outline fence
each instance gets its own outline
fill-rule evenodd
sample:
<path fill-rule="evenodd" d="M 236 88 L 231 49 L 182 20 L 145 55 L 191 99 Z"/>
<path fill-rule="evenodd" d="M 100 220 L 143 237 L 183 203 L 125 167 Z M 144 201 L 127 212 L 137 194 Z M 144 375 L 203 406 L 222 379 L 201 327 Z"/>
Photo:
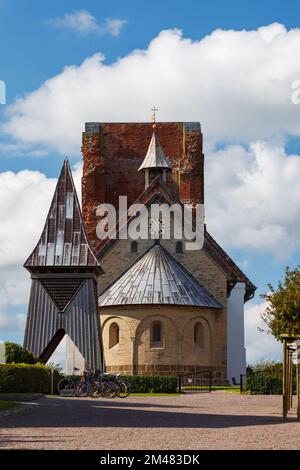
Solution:
<path fill-rule="evenodd" d="M 281 374 L 271 374 L 269 371 L 263 370 L 259 371 L 253 371 L 244 375 L 240 376 L 240 393 L 249 392 L 255 394 L 267 394 L 271 395 L 276 394 L 282 394 L 282 381 Z"/>
<path fill-rule="evenodd" d="M 179 393 L 206 393 L 211 392 L 212 378 L 212 374 L 210 370 L 202 371 L 191 373 L 183 374 L 178 376 L 178 389 Z"/>

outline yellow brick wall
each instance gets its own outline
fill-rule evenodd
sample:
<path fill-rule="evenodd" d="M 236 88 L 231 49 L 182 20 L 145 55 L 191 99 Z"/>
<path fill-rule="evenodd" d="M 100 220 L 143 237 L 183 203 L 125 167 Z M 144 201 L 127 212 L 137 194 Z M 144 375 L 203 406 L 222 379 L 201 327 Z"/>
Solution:
<path fill-rule="evenodd" d="M 106 367 L 108 371 L 121 372 L 127 374 L 135 373 L 148 375 L 175 374 L 182 372 L 195 371 L 207 367 L 212 367 L 220 376 L 224 382 L 226 377 L 226 356 L 221 357 L 219 345 L 224 339 L 218 338 L 214 332 L 215 327 L 223 313 L 216 309 L 207 309 L 196 307 L 167 306 L 126 306 L 101 308 L 100 311 Z M 158 321 L 162 323 L 162 348 L 152 347 L 150 335 L 153 323 Z M 202 323 L 204 330 L 204 341 L 203 350 L 198 351 L 194 344 L 194 325 L 198 322 Z M 118 323 L 120 330 L 120 337 L 119 344 L 109 349 L 109 327 L 114 322 Z"/>
<path fill-rule="evenodd" d="M 227 280 L 223 272 L 204 250 L 192 251 L 186 251 L 182 254 L 176 253 L 176 240 L 161 240 L 161 244 L 225 307 L 219 310 L 194 307 L 168 306 L 128 306 L 100 308 L 100 315 L 103 333 L 104 352 L 107 370 L 120 371 L 125 373 L 158 374 L 176 374 L 180 371 L 190 371 L 209 366 L 214 368 L 216 377 L 219 377 L 218 381 L 225 381 L 226 375 L 227 328 L 226 324 Z M 123 273 L 149 248 L 153 245 L 154 240 L 138 240 L 138 254 L 131 253 L 131 240 L 118 240 L 113 245 L 102 257 L 100 262 L 105 274 L 99 277 L 98 289 L 100 293 Z M 150 349 L 150 338 L 151 324 L 156 319 L 162 322 L 164 335 L 164 350 Z M 194 325 L 197 318 L 203 323 L 205 331 L 205 349 L 201 352 L 194 351 L 193 337 Z M 108 342 L 109 326 L 114 320 L 120 325 L 120 342 L 110 350 Z"/>

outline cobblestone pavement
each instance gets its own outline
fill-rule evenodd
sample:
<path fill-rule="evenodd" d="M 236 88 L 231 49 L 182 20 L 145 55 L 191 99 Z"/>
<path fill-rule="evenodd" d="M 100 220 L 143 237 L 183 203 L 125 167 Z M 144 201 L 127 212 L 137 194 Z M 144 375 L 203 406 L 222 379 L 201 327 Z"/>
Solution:
<path fill-rule="evenodd" d="M 281 409 L 281 396 L 242 396 L 235 394 L 214 392 L 210 394 L 196 394 L 168 397 L 130 397 L 126 399 L 104 400 L 44 397 L 26 410 L 26 403 L 23 412 L 9 416 L 0 416 L 0 448 L 7 449 L 162 449 L 176 449 L 300 449 L 300 423 L 295 421 L 295 413 L 287 422 L 283 422 L 280 415 Z"/>

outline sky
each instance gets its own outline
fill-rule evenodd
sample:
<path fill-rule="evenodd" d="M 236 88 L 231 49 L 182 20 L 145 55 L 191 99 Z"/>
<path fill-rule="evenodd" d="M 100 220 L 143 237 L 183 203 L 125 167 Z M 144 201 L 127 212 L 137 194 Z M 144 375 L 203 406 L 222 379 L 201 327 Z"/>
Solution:
<path fill-rule="evenodd" d="M 81 169 L 80 141 L 85 121 L 149 121 L 153 104 L 158 108 L 158 121 L 200 121 L 204 137 L 206 222 L 210 232 L 257 286 L 256 298 L 246 304 L 245 314 L 247 357 L 249 363 L 262 359 L 281 359 L 281 347 L 271 336 L 257 330 L 263 326 L 260 315 L 266 306 L 259 294 L 267 291 L 269 282 L 275 285 L 284 276 L 285 265 L 298 266 L 300 246 L 300 106 L 292 99 L 300 74 L 300 5 L 295 0 L 260 2 L 177 0 L 127 1 L 105 1 L 40 2 L 32 0 L 0 0 L 0 80 L 6 84 L 6 103 L 0 106 L 0 339 L 22 342 L 30 286 L 29 275 L 22 267 L 40 235 L 63 159 L 67 154 L 70 159 L 79 192 Z"/>

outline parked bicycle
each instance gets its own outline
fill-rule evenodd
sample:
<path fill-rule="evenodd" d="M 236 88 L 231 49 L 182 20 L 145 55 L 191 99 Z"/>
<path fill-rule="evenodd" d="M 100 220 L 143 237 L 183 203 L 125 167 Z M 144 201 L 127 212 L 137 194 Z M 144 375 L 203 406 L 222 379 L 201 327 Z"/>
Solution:
<path fill-rule="evenodd" d="M 117 396 L 121 398 L 125 398 L 129 396 L 130 392 L 130 385 L 126 380 L 121 378 L 120 373 L 116 374 L 106 373 L 101 372 L 97 374 L 91 371 L 85 371 L 82 376 L 78 376 L 74 375 L 68 378 L 62 379 L 58 384 L 58 393 L 63 396 L 75 396 L 83 398 L 88 396 L 93 398 L 97 398 L 101 397 L 106 398 L 114 398 Z"/>
<path fill-rule="evenodd" d="M 73 376 L 68 378 L 64 378 L 59 381 L 57 385 L 58 394 L 60 395 L 69 396 L 75 396 L 76 394 L 76 389 L 79 382 L 80 378 L 79 376 Z"/>

